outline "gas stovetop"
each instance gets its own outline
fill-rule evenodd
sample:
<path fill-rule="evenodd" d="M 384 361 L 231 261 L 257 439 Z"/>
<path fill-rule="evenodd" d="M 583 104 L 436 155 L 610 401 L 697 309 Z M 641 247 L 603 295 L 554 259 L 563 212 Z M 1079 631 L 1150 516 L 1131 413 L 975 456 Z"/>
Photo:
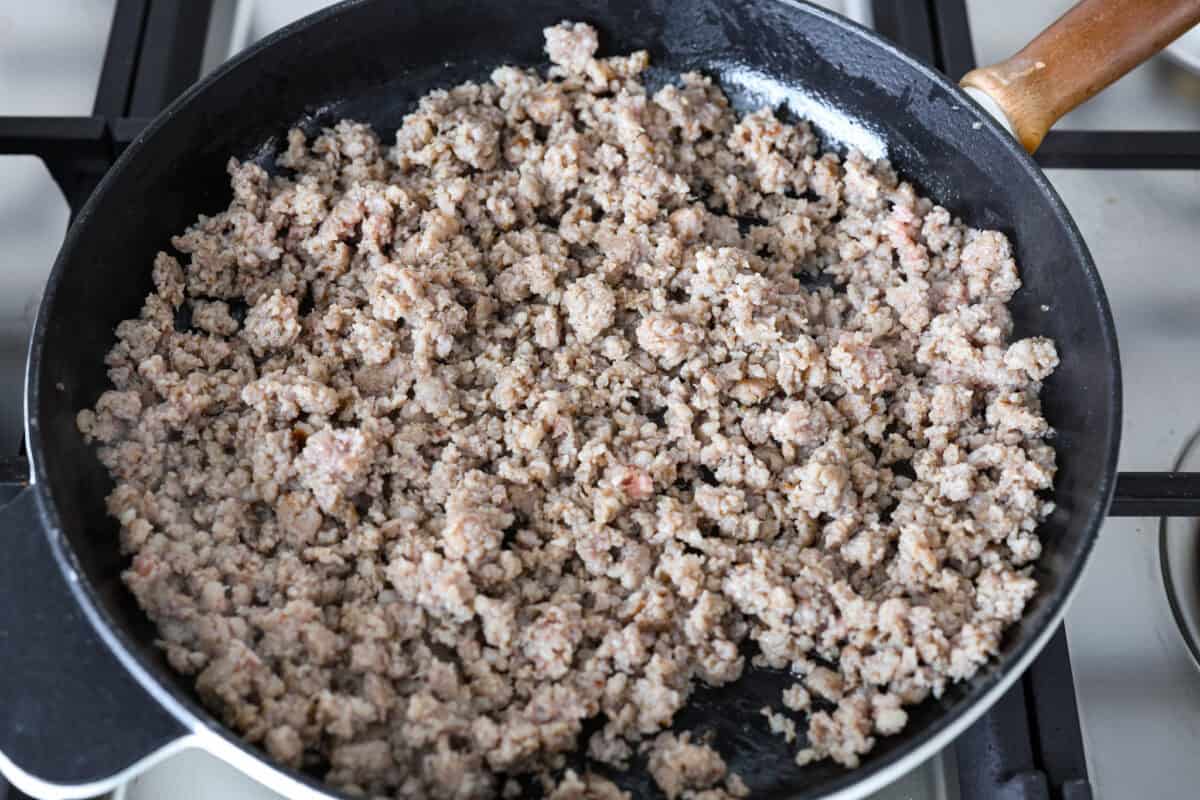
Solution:
<path fill-rule="evenodd" d="M 949 749 L 875 796 L 882 798 L 1012 798 L 1016 800 L 1194 796 L 1200 773 L 1194 745 L 1200 737 L 1200 677 L 1175 623 L 1160 574 L 1157 514 L 1198 509 L 1196 485 L 1155 476 L 1128 475 L 1119 485 L 1117 507 L 1126 517 L 1108 520 L 1066 623 L 1021 681 Z M 59 7 L 0 0 L 0 242 L 0 454 L 18 454 L 21 437 L 21 385 L 26 344 L 40 289 L 68 222 L 112 162 L 154 115 L 197 77 L 260 36 L 326 3 L 312 0 L 80 0 L 66 16 Z M 1200 233 L 1200 79 L 1159 56 L 1068 117 L 1046 139 L 1037 155 L 1070 209 L 1094 255 L 1112 303 L 1122 354 L 1125 389 L 1122 470 L 1167 471 L 1200 419 L 1194 399 L 1200 392 L 1200 271 L 1194 264 Z M 982 62 L 1007 57 L 1072 3 L 1066 0 L 828 0 L 821 2 L 878 30 L 955 79 Z M 184 752 L 160 764 L 116 792 L 123 799 L 275 798 L 274 794 L 201 752 Z M 15 800 L 16 791 L 0 788 L 0 800 Z"/>

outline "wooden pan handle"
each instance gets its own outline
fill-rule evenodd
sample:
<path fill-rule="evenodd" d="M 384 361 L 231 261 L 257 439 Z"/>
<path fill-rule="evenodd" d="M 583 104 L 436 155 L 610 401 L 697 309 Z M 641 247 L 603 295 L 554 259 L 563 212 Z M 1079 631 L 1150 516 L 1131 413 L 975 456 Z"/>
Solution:
<path fill-rule="evenodd" d="M 1200 21 L 1200 0 L 1082 0 L 1010 59 L 973 70 L 962 78 L 960 85 L 982 91 L 991 97 L 1004 113 L 1022 145 L 1032 154 L 1055 121 L 1170 43 Z"/>

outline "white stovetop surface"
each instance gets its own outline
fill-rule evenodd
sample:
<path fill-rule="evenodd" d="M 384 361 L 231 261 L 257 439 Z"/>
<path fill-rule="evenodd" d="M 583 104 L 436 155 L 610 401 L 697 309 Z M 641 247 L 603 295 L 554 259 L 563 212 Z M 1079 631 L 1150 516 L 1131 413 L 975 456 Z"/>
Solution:
<path fill-rule="evenodd" d="M 1155 519 L 1109 520 L 1067 622 L 1090 778 L 1097 799 L 1196 797 L 1200 783 L 1200 677 L 1186 655 L 1168 608 L 1159 574 Z M 1049 173 L 1091 247 L 1114 308 L 1126 384 L 1122 469 L 1167 469 L 1189 433 L 1200 425 L 1200 306 L 1200 172 L 1059 171 Z M 0 0 L 0 114 L 88 114 L 114 0 L 73 0 L 69 15 L 56 5 Z M 41 164 L 32 158 L 0 157 L 0 356 L 0 449 L 14 451 L 20 414 L 19 383 L 25 343 L 41 285 L 65 230 L 67 209 Z M 1160 58 L 1141 68 L 1063 122 L 1066 127 L 1200 129 L 1200 80 Z M 272 800 L 278 796 L 203 753 L 189 750 L 166 761 L 118 791 L 115 800 Z M 1006 57 L 1070 4 L 1071 0 L 968 0 L 979 62 Z M 217 0 L 235 49 L 325 3 L 321 0 Z M 954 779 L 939 756 L 876 796 L 876 800 L 927 800 L 958 797 Z M 822 4 L 853 13 L 869 4 L 858 0 L 825 0 Z"/>

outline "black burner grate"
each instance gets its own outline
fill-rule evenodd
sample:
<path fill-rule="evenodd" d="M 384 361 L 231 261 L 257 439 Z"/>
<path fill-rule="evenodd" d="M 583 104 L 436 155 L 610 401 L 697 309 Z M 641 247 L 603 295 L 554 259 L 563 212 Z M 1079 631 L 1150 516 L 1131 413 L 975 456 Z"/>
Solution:
<path fill-rule="evenodd" d="M 41 158 L 65 196 L 73 218 L 123 148 L 145 123 L 198 78 L 214 0 L 117 0 L 91 116 L 74 117 L 26 117 L 0 116 L 0 155 L 32 155 Z"/>
<path fill-rule="evenodd" d="M 73 217 L 120 153 L 153 116 L 199 76 L 214 0 L 118 0 L 92 114 L 78 117 L 0 117 L 0 155 L 33 155 L 42 159 L 65 196 Z M 1061 628 L 1021 681 L 957 741 L 955 749 L 961 797 L 971 800 L 991 798 L 1084 800 L 1091 798 L 1065 632 Z M 1200 132 L 1152 131 L 1069 131 L 1051 131 L 1035 157 L 1043 167 L 1091 169 L 1200 169 Z M 873 0 L 875 29 L 956 80 L 976 65 L 965 0 Z M 1121 515 L 1200 514 L 1200 475 L 1140 473 L 1120 477 L 1112 512 Z M 0 478 L 27 474 L 22 462 L 0 458 Z M 0 800 L 19 800 L 24 796 L 0 782 Z"/>

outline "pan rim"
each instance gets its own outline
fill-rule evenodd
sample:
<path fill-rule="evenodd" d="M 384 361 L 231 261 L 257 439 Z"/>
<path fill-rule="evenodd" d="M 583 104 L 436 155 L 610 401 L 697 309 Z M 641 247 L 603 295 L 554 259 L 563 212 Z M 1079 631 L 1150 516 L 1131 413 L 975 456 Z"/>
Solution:
<path fill-rule="evenodd" d="M 819 784 L 797 787 L 797 796 L 808 797 L 820 786 L 827 796 L 848 800 L 875 791 L 930 757 L 982 715 L 1030 664 L 1055 631 L 1078 587 L 1113 495 L 1119 451 L 1122 410 L 1122 386 L 1118 345 L 1111 309 L 1090 252 L 1069 211 L 1041 169 L 997 121 L 945 75 L 874 32 L 845 17 L 802 0 L 770 0 L 797 12 L 815 17 L 863 40 L 898 64 L 951 93 L 989 136 L 998 137 L 1014 168 L 1026 173 L 1045 197 L 1072 244 L 1073 259 L 1098 301 L 1112 393 L 1095 401 L 1110 406 L 1107 429 L 1096 432 L 1106 440 L 1102 478 L 1089 507 L 1078 512 L 1085 515 L 1083 543 L 1058 586 L 1045 600 L 1040 629 L 1034 629 L 990 667 L 991 672 L 948 710 L 889 753 Z M 45 284 L 29 344 L 25 382 L 25 433 L 28 446 L 32 488 L 37 494 L 46 537 L 82 611 L 115 657 L 159 705 L 206 745 L 206 749 L 266 782 L 287 781 L 289 791 L 300 791 L 314 797 L 349 797 L 311 776 L 278 763 L 215 719 L 206 709 L 168 684 L 101 603 L 63 531 L 55 499 L 50 493 L 43 453 L 45 443 L 38 414 L 44 345 L 51 311 L 63 276 L 94 210 L 104 202 L 114 182 L 138 157 L 145 144 L 197 97 L 280 42 L 378 0 L 345 0 L 287 25 L 248 47 L 183 92 L 141 131 L 114 163 L 71 224 Z"/>

